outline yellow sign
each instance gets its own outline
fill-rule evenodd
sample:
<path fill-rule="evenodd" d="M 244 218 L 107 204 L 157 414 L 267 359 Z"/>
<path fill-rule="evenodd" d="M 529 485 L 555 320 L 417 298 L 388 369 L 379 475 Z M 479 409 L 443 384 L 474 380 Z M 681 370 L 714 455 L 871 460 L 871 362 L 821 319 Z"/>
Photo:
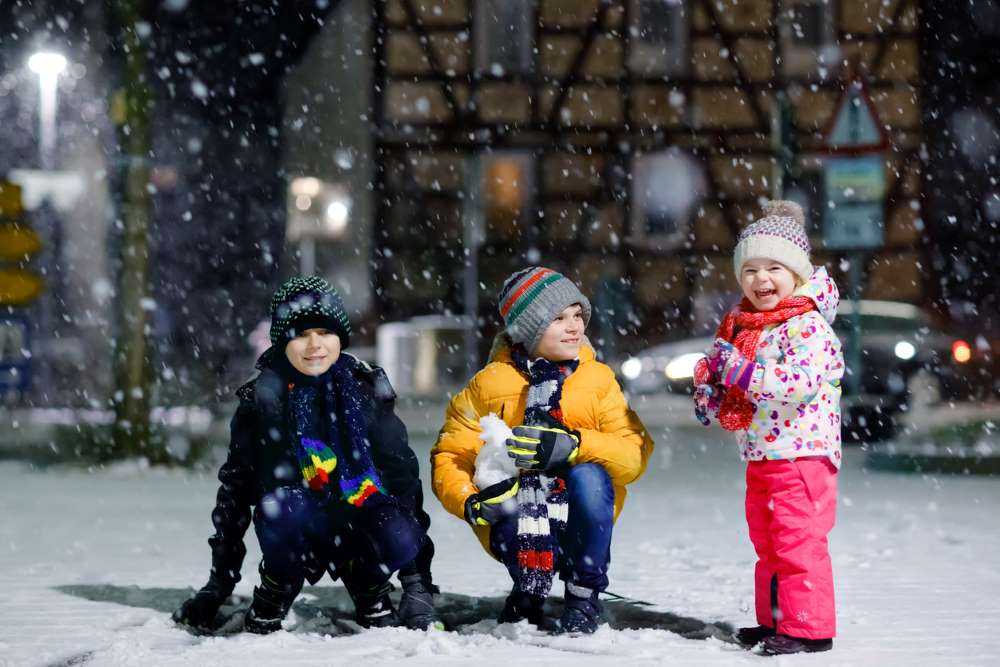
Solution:
<path fill-rule="evenodd" d="M 35 232 L 28 228 L 15 225 L 6 225 L 0 224 L 0 261 L 20 261 L 42 249 L 42 241 Z"/>
<path fill-rule="evenodd" d="M 45 283 L 41 278 L 30 272 L 15 268 L 0 268 L 0 305 L 20 306 L 29 304 L 45 290 Z"/>
<path fill-rule="evenodd" d="M 22 206 L 21 187 L 16 184 L 8 182 L 0 181 L 0 217 L 18 219 L 22 213 Z"/>

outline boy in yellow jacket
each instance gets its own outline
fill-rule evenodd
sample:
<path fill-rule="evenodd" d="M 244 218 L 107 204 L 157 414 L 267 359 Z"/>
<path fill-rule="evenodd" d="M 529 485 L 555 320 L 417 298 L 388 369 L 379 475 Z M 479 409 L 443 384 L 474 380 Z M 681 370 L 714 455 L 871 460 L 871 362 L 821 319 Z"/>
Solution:
<path fill-rule="evenodd" d="M 642 476 L 654 443 L 637 415 L 628 406 L 611 369 L 597 360 L 583 333 L 591 315 L 591 303 L 570 280 L 549 268 L 529 267 L 513 274 L 505 281 L 498 304 L 505 324 L 487 364 L 450 403 L 443 428 L 432 451 L 433 490 L 448 511 L 469 522 L 486 550 L 505 565 L 515 583 L 499 619 L 504 623 L 526 619 L 539 626 L 543 621 L 542 608 L 556 571 L 566 584 L 564 612 L 557 625 L 560 632 L 595 632 L 601 612 L 597 594 L 606 589 L 612 528 L 626 497 L 625 486 Z M 480 438 L 480 419 L 493 412 L 514 430 L 505 445 L 518 470 L 518 476 L 481 490 L 474 483 L 476 456 L 484 443 Z"/>

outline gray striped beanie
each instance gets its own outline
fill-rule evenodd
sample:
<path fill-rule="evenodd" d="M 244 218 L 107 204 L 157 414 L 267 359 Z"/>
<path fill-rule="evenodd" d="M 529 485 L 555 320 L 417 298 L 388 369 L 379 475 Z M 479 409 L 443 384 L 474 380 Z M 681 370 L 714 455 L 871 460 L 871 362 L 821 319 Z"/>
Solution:
<path fill-rule="evenodd" d="M 499 310 L 505 324 L 505 331 L 514 343 L 521 343 L 529 353 L 533 352 L 547 328 L 563 310 L 574 304 L 581 304 L 584 323 L 588 324 L 591 316 L 591 303 L 572 281 L 556 271 L 543 267 L 528 267 L 513 274 L 505 280 L 499 299 Z"/>
<path fill-rule="evenodd" d="M 310 328 L 325 328 L 337 334 L 343 348 L 348 347 L 351 330 L 351 325 L 340 296 L 328 281 L 318 276 L 291 278 L 275 291 L 271 303 L 271 318 L 270 337 L 272 344 L 285 343 Z"/>

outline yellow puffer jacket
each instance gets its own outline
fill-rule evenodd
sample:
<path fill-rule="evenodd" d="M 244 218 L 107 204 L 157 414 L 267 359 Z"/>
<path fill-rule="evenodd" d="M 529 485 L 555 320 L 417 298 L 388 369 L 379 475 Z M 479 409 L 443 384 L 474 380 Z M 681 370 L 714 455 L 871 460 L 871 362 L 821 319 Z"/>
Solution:
<path fill-rule="evenodd" d="M 602 465 L 612 478 L 615 492 L 615 520 L 619 516 L 627 493 L 624 486 L 640 478 L 655 445 L 639 418 L 628 406 L 611 369 L 596 359 L 592 349 L 586 345 L 580 348 L 580 366 L 564 382 L 561 405 L 566 426 L 581 433 L 581 441 L 576 463 L 596 463 Z M 501 346 L 493 353 L 490 363 L 475 375 L 466 387 L 451 400 L 446 413 L 446 421 L 431 452 L 433 491 L 447 511 L 464 520 L 464 505 L 467 497 L 479 490 L 473 483 L 476 456 L 484 443 L 479 438 L 481 417 L 493 412 L 512 428 L 523 423 L 528 387 L 528 378 L 514 366 L 509 347 Z M 478 526 L 473 528 L 488 553 L 489 526 Z"/>

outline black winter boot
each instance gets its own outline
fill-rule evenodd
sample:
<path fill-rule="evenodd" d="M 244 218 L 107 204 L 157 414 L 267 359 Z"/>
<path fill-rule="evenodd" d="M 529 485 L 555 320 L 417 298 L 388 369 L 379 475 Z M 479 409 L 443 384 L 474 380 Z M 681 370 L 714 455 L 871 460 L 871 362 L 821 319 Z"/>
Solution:
<path fill-rule="evenodd" d="M 526 593 L 519 590 L 515 587 L 506 599 L 504 607 L 498 618 L 498 623 L 516 623 L 526 619 L 535 626 L 541 627 L 544 620 L 543 608 L 545 600 L 543 596 Z"/>
<path fill-rule="evenodd" d="M 774 628 L 763 625 L 759 625 L 754 627 L 747 627 L 741 628 L 733 634 L 734 639 L 745 648 L 752 648 L 758 644 L 767 637 L 774 636 L 775 632 Z"/>
<path fill-rule="evenodd" d="M 824 652 L 832 649 L 832 639 L 814 639 L 798 638 L 780 634 L 764 638 L 760 643 L 759 654 L 766 656 L 786 655 L 800 653 Z"/>
<path fill-rule="evenodd" d="M 398 612 L 400 620 L 407 628 L 425 630 L 432 627 L 443 630 L 444 626 L 434 607 L 433 595 L 440 591 L 433 583 L 429 573 L 422 574 L 402 575 L 398 576 L 402 586 L 402 594 Z"/>
<path fill-rule="evenodd" d="M 252 603 L 244 618 L 244 629 L 249 632 L 257 634 L 268 634 L 281 629 L 281 624 L 301 588 L 301 584 L 285 584 L 277 581 L 261 571 L 261 585 L 254 588 Z"/>
<path fill-rule="evenodd" d="M 563 614 L 559 621 L 559 633 L 572 633 L 591 634 L 596 632 L 599 624 L 602 608 L 598 598 L 598 591 L 567 583 Z"/>
<path fill-rule="evenodd" d="M 388 581 L 373 587 L 354 590 L 349 586 L 348 590 L 355 604 L 355 618 L 358 624 L 365 628 L 395 627 L 400 625 L 400 620 L 388 594 L 395 589 Z"/>

